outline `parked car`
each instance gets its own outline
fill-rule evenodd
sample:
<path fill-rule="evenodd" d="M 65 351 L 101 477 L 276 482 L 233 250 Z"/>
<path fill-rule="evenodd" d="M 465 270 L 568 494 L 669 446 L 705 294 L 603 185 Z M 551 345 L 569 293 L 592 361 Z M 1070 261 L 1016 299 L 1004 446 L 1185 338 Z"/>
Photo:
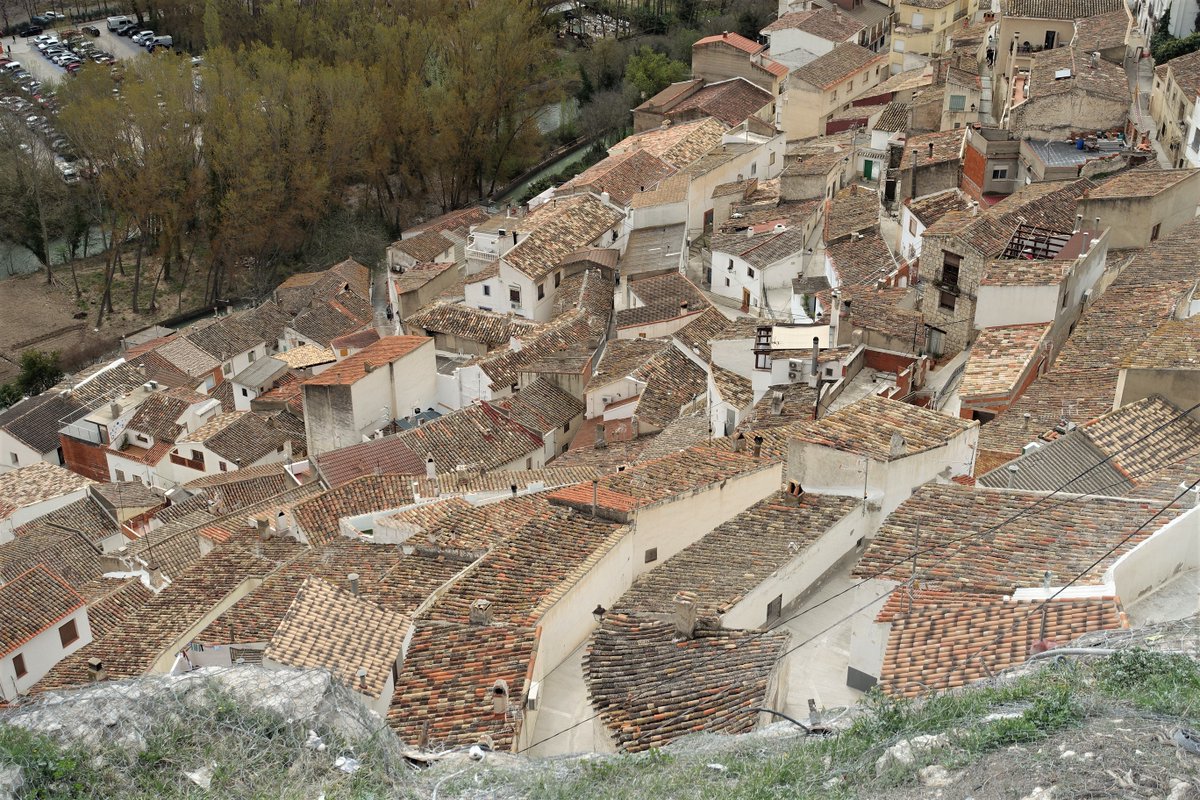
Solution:
<path fill-rule="evenodd" d="M 19 30 L 19 35 L 24 38 L 33 37 L 43 33 L 44 29 L 43 27 L 36 25 L 28 25 Z"/>
<path fill-rule="evenodd" d="M 54 21 L 52 20 L 66 19 L 66 15 L 53 11 L 46 11 L 41 14 L 41 16 L 49 20 Z"/>
<path fill-rule="evenodd" d="M 124 37 L 131 37 L 139 31 L 139 26 L 133 22 L 127 22 L 112 31 L 117 35 Z"/>
<path fill-rule="evenodd" d="M 88 35 L 94 37 L 100 37 L 100 31 L 98 27 L 93 25 L 86 25 L 82 27 L 82 31 Z"/>
<path fill-rule="evenodd" d="M 107 26 L 110 31 L 115 31 L 122 26 L 135 24 L 136 20 L 134 18 L 127 15 L 119 15 L 117 16 L 111 16 L 107 18 Z"/>
<path fill-rule="evenodd" d="M 133 41 L 140 45 L 143 45 L 149 40 L 153 38 L 156 34 L 151 30 L 144 30 L 131 37 Z"/>

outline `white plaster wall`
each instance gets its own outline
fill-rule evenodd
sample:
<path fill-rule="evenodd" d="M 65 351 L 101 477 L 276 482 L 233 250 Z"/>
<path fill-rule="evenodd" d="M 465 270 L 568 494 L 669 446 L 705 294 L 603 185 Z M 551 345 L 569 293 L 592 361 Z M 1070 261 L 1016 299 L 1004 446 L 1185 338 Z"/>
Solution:
<path fill-rule="evenodd" d="M 711 344 L 711 356 L 713 364 L 751 380 L 756 371 L 754 368 L 753 339 L 714 340 Z"/>
<path fill-rule="evenodd" d="M 642 385 L 629 378 L 623 378 L 601 385 L 589 385 L 585 394 L 586 418 L 590 419 L 601 415 L 608 404 L 640 394 Z M 607 404 L 603 401 L 605 397 L 609 398 Z"/>
<path fill-rule="evenodd" d="M 42 455 L 18 440 L 5 431 L 0 430 L 0 473 L 31 465 L 43 459 Z M 50 463 L 57 463 L 57 453 Z M 17 462 L 12 461 L 15 454 Z"/>
<path fill-rule="evenodd" d="M 900 219 L 901 236 L 899 257 L 908 260 L 919 256 L 921 252 L 922 238 L 926 226 L 913 214 L 908 205 L 902 205 Z"/>
<path fill-rule="evenodd" d="M 721 617 L 721 626 L 730 629 L 754 629 L 766 624 L 767 605 L 776 597 L 782 595 L 783 607 L 787 607 L 803 594 L 844 557 L 855 550 L 858 539 L 866 536 L 869 520 L 861 503 L 833 525 L 815 541 L 747 594 Z"/>
<path fill-rule="evenodd" d="M 1059 284 L 1047 286 L 1008 286 L 982 285 L 978 287 L 974 326 L 979 329 L 1032 323 L 1053 321 L 1059 305 Z"/>
<path fill-rule="evenodd" d="M 779 489 L 781 482 L 781 463 L 765 464 L 759 470 L 729 478 L 721 483 L 676 496 L 665 502 L 637 510 L 634 526 L 633 564 L 635 578 L 661 564 L 718 526 Z M 645 551 L 657 547 L 657 560 L 645 564 Z"/>
<path fill-rule="evenodd" d="M 12 701 L 20 694 L 26 692 L 43 677 L 56 664 L 85 645 L 91 642 L 93 638 L 85 606 L 54 624 L 0 660 L 0 694 L 8 701 Z M 71 619 L 75 620 L 78 637 L 76 641 L 64 648 L 61 643 L 59 629 Z M 27 673 L 18 680 L 13 665 L 13 656 L 19 653 L 23 655 Z"/>
<path fill-rule="evenodd" d="M 1126 604 L 1130 604 L 1169 582 L 1182 572 L 1200 568 L 1200 508 L 1191 508 L 1116 561 L 1105 574 L 1105 583 L 1113 587 L 1115 594 Z M 1185 496 L 1180 503 L 1190 502 L 1190 496 Z"/>
<path fill-rule="evenodd" d="M 62 495 L 16 509 L 7 518 L 0 520 L 0 544 L 12 539 L 15 529 L 26 523 L 46 514 L 83 498 L 87 492 L 86 487 L 82 487 Z"/>
<path fill-rule="evenodd" d="M 676 203 L 667 203 L 630 210 L 628 219 L 631 230 L 672 225 L 686 222 L 689 208 L 684 200 Z"/>

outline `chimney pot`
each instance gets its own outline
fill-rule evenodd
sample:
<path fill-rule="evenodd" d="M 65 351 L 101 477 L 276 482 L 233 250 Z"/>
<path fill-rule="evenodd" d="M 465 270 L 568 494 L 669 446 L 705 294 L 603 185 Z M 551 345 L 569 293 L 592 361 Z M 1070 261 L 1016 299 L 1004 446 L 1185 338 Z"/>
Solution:
<path fill-rule="evenodd" d="M 593 518 L 596 516 L 598 503 L 598 479 L 592 479 L 592 494 L 591 513 Z"/>
<path fill-rule="evenodd" d="M 363 366 L 364 372 L 369 374 L 374 371 L 375 367 L 370 361 L 365 361 Z"/>
<path fill-rule="evenodd" d="M 351 573 L 347 574 L 347 578 L 351 593 L 355 596 L 359 596 L 359 573 Z"/>
<path fill-rule="evenodd" d="M 493 707 L 493 712 L 498 715 L 506 714 L 509 706 L 509 688 L 507 682 L 503 679 L 497 679 L 493 685 L 491 692 Z"/>
<path fill-rule="evenodd" d="M 479 598 L 472 602 L 469 612 L 469 621 L 471 625 L 483 626 L 492 625 L 494 613 L 492 609 L 492 603 L 488 600 L 483 598 Z"/>
<path fill-rule="evenodd" d="M 761 455 L 761 451 L 764 441 L 764 436 L 757 434 L 753 438 L 753 456 L 758 459 Z"/>
<path fill-rule="evenodd" d="M 698 613 L 697 602 L 697 597 L 693 592 L 681 591 L 674 597 L 674 623 L 677 633 L 689 639 L 694 637 Z"/>
<path fill-rule="evenodd" d="M 87 669 L 88 677 L 91 682 L 99 682 L 107 679 L 107 672 L 101 659 L 97 657 L 88 658 L 87 665 Z"/>
<path fill-rule="evenodd" d="M 734 437 L 733 448 L 733 452 L 742 452 L 745 444 L 745 433 L 740 432 Z"/>
<path fill-rule="evenodd" d="M 356 672 L 360 689 L 366 689 L 367 687 L 366 679 L 367 675 L 367 670 L 363 667 L 359 667 Z"/>
<path fill-rule="evenodd" d="M 436 465 L 431 453 L 427 455 L 425 465 L 426 473 L 426 477 L 431 480 L 436 479 Z"/>

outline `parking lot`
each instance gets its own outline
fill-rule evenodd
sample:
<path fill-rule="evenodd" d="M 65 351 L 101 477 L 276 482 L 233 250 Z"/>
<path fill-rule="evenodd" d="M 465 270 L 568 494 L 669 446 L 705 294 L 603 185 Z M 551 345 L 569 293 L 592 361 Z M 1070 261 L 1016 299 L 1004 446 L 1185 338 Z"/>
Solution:
<path fill-rule="evenodd" d="M 7 56 L 17 61 L 40 82 L 59 81 L 67 75 L 66 70 L 43 57 L 36 49 L 33 38 L 25 38 L 17 36 L 8 38 L 3 41 Z M 99 49 L 108 53 L 119 60 L 147 54 L 145 50 L 134 43 L 128 38 L 118 37 L 108 31 L 105 18 L 95 21 L 60 25 L 52 29 L 47 29 L 46 33 L 60 34 L 65 30 L 80 30 L 83 25 L 93 25 L 100 30 L 100 37 L 87 36 Z"/>

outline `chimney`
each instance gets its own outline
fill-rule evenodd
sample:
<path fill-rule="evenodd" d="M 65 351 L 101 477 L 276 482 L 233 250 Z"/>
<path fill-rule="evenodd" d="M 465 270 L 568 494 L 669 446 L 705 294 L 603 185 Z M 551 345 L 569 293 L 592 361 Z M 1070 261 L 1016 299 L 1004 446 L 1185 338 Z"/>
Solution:
<path fill-rule="evenodd" d="M 979 205 L 978 201 L 972 201 L 970 208 L 970 216 L 974 217 L 978 216 L 979 209 Z"/>
<path fill-rule="evenodd" d="M 689 303 L 686 299 L 680 302 L 680 308 L 681 312 L 687 312 L 689 308 Z"/>
<path fill-rule="evenodd" d="M 364 691 L 367 687 L 366 679 L 367 675 L 367 670 L 363 667 L 359 667 L 356 671 L 356 676 L 358 680 L 358 688 Z"/>
<path fill-rule="evenodd" d="M 676 632 L 686 638 L 690 639 L 694 636 L 698 613 L 697 602 L 697 597 L 693 592 L 682 591 L 676 594 L 673 601 L 674 609 L 673 620 Z"/>
<path fill-rule="evenodd" d="M 598 449 L 606 448 L 605 432 L 602 424 L 595 427 L 594 446 Z"/>
<path fill-rule="evenodd" d="M 431 480 L 436 479 L 436 464 L 431 453 L 427 455 L 425 465 L 426 477 Z"/>
<path fill-rule="evenodd" d="M 352 572 L 347 575 L 347 578 L 349 585 L 350 592 L 355 596 L 359 596 L 359 574 Z"/>
<path fill-rule="evenodd" d="M 1074 228 L 1072 233 L 1079 233 L 1082 228 L 1083 218 L 1082 214 L 1077 214 Z"/>
<path fill-rule="evenodd" d="M 764 436 L 757 434 L 753 438 L 753 456 L 758 459 L 761 455 L 761 451 L 764 441 Z"/>
<path fill-rule="evenodd" d="M 109 404 L 110 411 L 113 417 L 117 417 L 121 414 L 122 410 L 121 406 L 118 402 L 114 401 Z"/>
<path fill-rule="evenodd" d="M 106 680 L 108 675 L 101 659 L 97 657 L 93 657 L 87 660 L 87 673 L 89 682 L 98 682 Z"/>
<path fill-rule="evenodd" d="M 907 443 L 904 437 L 898 433 L 892 433 L 889 446 L 889 458 L 900 458 L 907 454 Z"/>
<path fill-rule="evenodd" d="M 487 626 L 493 624 L 493 615 L 492 604 L 488 599 L 480 598 L 473 601 L 469 610 L 469 621 L 471 625 L 482 626 Z"/>
<path fill-rule="evenodd" d="M 741 452 L 744 450 L 745 438 L 745 433 L 739 432 L 734 439 L 733 444 L 733 452 Z"/>
<path fill-rule="evenodd" d="M 363 365 L 364 372 L 368 374 L 374 371 L 375 367 L 370 361 L 365 361 Z"/>
<path fill-rule="evenodd" d="M 598 501 L 598 479 L 592 479 L 592 490 L 591 513 L 592 517 L 595 518 L 597 513 Z"/>
<path fill-rule="evenodd" d="M 929 141 L 928 146 L 928 154 L 930 159 L 934 158 L 934 143 Z"/>
<path fill-rule="evenodd" d="M 813 376 L 817 376 L 819 369 L 819 337 L 814 336 L 812 340 L 812 349 L 810 367 L 810 374 Z M 838 300 L 834 299 L 834 304 L 836 304 Z"/>
<path fill-rule="evenodd" d="M 258 534 L 261 541 L 266 541 L 270 539 L 271 533 L 269 522 L 265 519 L 257 519 L 255 523 Z"/>
<path fill-rule="evenodd" d="M 506 714 L 509 706 L 509 690 L 507 682 L 503 679 L 497 679 L 493 685 L 491 692 L 493 708 L 493 712 L 498 715 Z"/>
<path fill-rule="evenodd" d="M 514 229 L 512 232 L 512 240 L 514 247 L 518 242 L 518 232 Z"/>
<path fill-rule="evenodd" d="M 610 204 L 610 200 L 611 198 L 609 192 L 603 190 L 600 195 L 600 201 L 606 205 Z"/>

